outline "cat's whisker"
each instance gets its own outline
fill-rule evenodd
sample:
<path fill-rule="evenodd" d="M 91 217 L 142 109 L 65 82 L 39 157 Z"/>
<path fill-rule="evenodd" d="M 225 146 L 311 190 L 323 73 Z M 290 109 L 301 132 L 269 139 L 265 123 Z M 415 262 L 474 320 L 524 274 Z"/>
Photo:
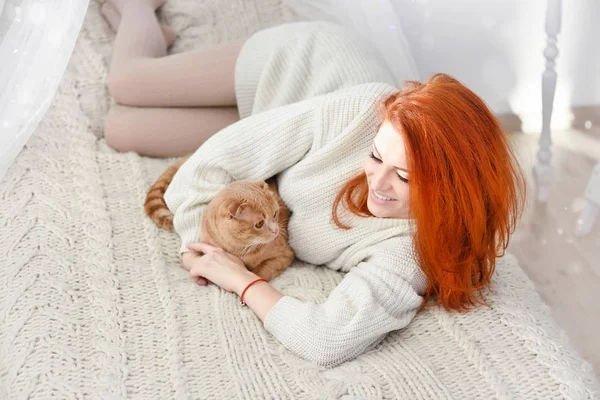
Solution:
<path fill-rule="evenodd" d="M 251 246 L 251 244 L 246 244 L 241 250 L 240 252 L 242 257 L 248 253 Z"/>
<path fill-rule="evenodd" d="M 241 252 L 245 255 L 249 253 L 252 250 L 254 250 L 258 243 L 254 242 L 256 241 L 252 241 L 245 245 Z"/>

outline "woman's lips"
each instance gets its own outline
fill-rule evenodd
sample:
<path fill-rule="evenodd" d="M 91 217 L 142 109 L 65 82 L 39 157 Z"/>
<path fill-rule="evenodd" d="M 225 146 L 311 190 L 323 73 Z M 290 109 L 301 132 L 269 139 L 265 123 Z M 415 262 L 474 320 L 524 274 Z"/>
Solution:
<path fill-rule="evenodd" d="M 369 194 L 372 200 L 373 201 L 378 204 L 384 205 L 388 205 L 393 203 L 398 200 L 394 199 L 388 200 L 384 200 L 377 197 L 374 190 L 370 189 Z M 381 197 L 389 198 L 390 197 L 384 196 Z"/>

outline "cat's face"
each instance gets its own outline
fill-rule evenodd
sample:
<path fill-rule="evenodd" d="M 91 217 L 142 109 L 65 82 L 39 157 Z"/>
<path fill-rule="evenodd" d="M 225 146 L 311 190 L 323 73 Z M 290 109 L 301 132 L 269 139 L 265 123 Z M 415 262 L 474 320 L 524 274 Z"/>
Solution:
<path fill-rule="evenodd" d="M 219 218 L 218 225 L 225 237 L 229 237 L 237 243 L 251 246 L 269 243 L 275 239 L 280 233 L 279 220 L 279 206 L 276 198 L 266 184 L 258 184 L 247 185 L 242 188 L 243 197 L 225 199 L 219 208 Z"/>

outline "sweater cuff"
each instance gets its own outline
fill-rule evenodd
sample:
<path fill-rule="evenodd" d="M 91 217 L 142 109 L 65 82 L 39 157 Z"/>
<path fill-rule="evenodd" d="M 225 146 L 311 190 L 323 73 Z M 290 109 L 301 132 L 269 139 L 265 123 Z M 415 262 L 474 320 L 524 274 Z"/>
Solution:
<path fill-rule="evenodd" d="M 180 248 L 180 256 L 181 254 L 182 253 L 191 251 L 186 247 L 188 243 L 196 242 L 200 241 L 199 234 L 199 232 L 197 236 L 197 232 L 196 232 L 192 230 L 189 230 L 184 233 L 180 234 L 181 241 Z"/>
<path fill-rule="evenodd" d="M 281 342 L 284 343 L 290 342 L 286 338 L 289 334 L 294 332 L 293 326 L 293 320 L 295 315 L 302 315 L 302 312 L 298 312 L 302 309 L 303 302 L 291 296 L 282 296 L 270 310 L 265 317 L 264 324 L 265 329 Z"/>

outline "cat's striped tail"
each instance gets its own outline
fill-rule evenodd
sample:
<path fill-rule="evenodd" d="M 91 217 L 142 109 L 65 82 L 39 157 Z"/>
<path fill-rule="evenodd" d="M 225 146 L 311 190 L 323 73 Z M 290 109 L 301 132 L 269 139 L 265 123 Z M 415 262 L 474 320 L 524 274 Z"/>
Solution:
<path fill-rule="evenodd" d="M 173 220 L 173 215 L 168 208 L 164 199 L 164 195 L 174 176 L 180 167 L 190 156 L 189 155 L 179 159 L 164 171 L 150 189 L 147 194 L 144 205 L 144 210 L 147 216 L 155 222 L 160 227 L 168 231 L 174 231 Z"/>

